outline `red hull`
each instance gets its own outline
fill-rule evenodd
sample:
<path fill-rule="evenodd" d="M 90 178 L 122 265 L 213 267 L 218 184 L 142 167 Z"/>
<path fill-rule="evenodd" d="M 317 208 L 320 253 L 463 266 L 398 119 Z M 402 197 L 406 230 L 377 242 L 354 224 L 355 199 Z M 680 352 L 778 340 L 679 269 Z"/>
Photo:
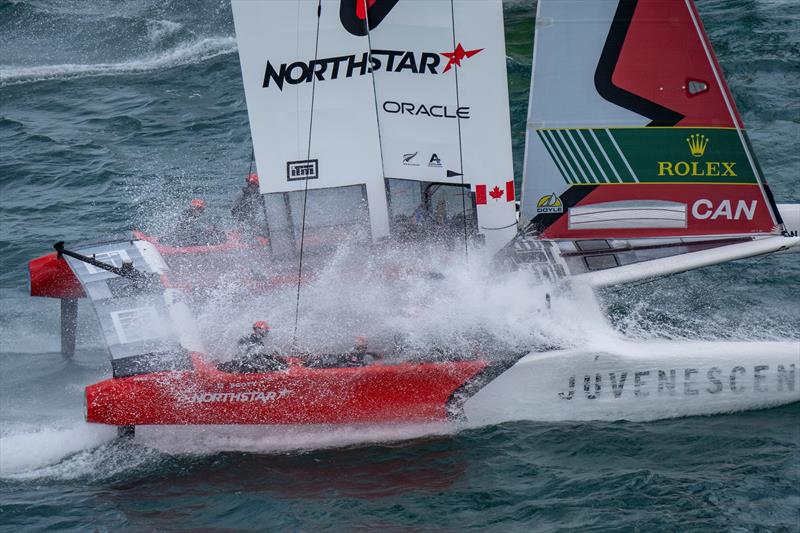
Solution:
<path fill-rule="evenodd" d="M 85 293 L 80 283 L 70 268 L 66 260 L 57 258 L 56 252 L 33 259 L 29 263 L 30 296 L 72 299 L 85 297 Z"/>
<path fill-rule="evenodd" d="M 413 422 L 447 420 L 448 406 L 455 392 L 488 366 L 484 360 L 435 363 L 374 364 L 353 368 L 308 368 L 298 362 L 290 365 L 287 371 L 260 373 L 224 373 L 195 354 L 193 371 L 165 372 L 106 380 L 86 387 L 87 421 L 120 426 L 167 424 L 171 425 L 196 424 L 323 424 Z"/>
<path fill-rule="evenodd" d="M 70 268 L 66 260 L 58 258 L 54 252 L 29 261 L 30 296 L 66 299 L 84 298 L 86 296 L 82 286 Z M 262 251 L 266 254 L 268 250 L 268 240 L 258 236 L 255 243 L 244 242 L 237 231 L 226 231 L 227 241 L 218 245 L 174 247 L 161 244 L 158 238 L 147 235 L 139 231 L 132 231 L 133 238 L 152 243 L 162 256 L 166 256 L 168 265 L 170 256 L 177 257 L 191 256 L 208 257 L 223 257 L 225 253 L 250 250 Z M 285 279 L 278 277 L 265 281 L 253 281 L 252 285 L 258 288 L 262 285 L 269 287 L 296 281 L 296 277 Z M 165 284 L 171 287 L 192 289 L 193 285 L 180 279 L 174 280 L 167 279 Z"/>

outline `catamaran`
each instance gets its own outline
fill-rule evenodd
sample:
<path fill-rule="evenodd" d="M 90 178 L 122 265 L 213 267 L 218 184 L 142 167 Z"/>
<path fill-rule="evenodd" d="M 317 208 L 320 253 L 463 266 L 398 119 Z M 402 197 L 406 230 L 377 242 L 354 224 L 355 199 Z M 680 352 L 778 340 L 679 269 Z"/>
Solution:
<path fill-rule="evenodd" d="M 524 168 L 519 204 L 513 175 L 502 4 L 500 0 L 274 0 L 269 2 L 233 0 L 232 5 L 255 157 L 269 226 L 266 255 L 299 266 L 293 279 L 303 279 L 303 257 L 324 263 L 325 253 L 344 243 L 369 251 L 390 241 L 415 246 L 456 243 L 462 258 L 486 253 L 508 268 L 525 271 L 532 281 L 583 290 L 637 281 L 747 257 L 799 249 L 800 206 L 775 203 L 692 0 L 538 0 Z M 316 359 L 288 353 L 286 369 L 251 373 L 225 371 L 206 350 L 183 285 L 175 282 L 176 259 L 220 252 L 210 246 L 192 250 L 168 249 L 138 234 L 100 242 L 76 244 L 30 262 L 31 295 L 61 298 L 64 351 L 74 350 L 75 300 L 86 296 L 93 304 L 111 353 L 113 377 L 86 388 L 87 421 L 131 429 L 138 425 L 213 424 L 357 424 L 459 420 L 468 424 L 490 424 L 510 420 L 642 420 L 770 407 L 800 400 L 799 342 L 619 342 L 607 349 L 556 349 L 491 357 L 476 353 L 408 360 L 388 358 L 357 366 L 312 363 Z"/>

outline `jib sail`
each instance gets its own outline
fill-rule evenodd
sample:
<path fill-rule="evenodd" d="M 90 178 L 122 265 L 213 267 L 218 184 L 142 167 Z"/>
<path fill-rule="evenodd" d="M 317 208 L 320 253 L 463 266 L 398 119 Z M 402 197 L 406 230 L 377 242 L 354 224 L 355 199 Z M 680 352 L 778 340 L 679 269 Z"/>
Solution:
<path fill-rule="evenodd" d="M 692 0 L 540 0 L 538 5 L 526 148 L 522 216 L 546 239 L 630 238 L 771 233 L 782 223 L 749 144 L 744 127 Z"/>

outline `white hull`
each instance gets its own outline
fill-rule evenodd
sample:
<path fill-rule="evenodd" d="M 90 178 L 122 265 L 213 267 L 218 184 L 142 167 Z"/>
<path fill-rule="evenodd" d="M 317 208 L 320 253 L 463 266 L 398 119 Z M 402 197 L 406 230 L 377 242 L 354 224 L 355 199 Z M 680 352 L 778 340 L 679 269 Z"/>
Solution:
<path fill-rule="evenodd" d="M 529 354 L 484 387 L 464 404 L 464 410 L 470 425 L 484 425 L 516 420 L 553 421 L 625 420 L 642 421 L 697 415 L 708 415 L 771 407 L 800 401 L 800 342 L 651 342 L 641 343 L 620 341 L 610 349 L 590 350 L 568 350 Z"/>

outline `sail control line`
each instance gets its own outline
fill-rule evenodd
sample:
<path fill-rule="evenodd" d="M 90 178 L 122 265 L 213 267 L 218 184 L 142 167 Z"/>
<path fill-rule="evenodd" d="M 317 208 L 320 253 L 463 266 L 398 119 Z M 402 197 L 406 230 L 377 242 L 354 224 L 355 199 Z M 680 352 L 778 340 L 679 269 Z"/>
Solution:
<path fill-rule="evenodd" d="M 459 173 L 461 181 L 461 190 L 464 240 L 465 259 L 469 261 L 466 200 L 466 195 L 464 189 L 465 184 L 464 179 L 463 148 L 461 126 L 461 117 L 457 115 L 456 120 L 458 128 Z M 452 37 L 452 41 L 454 52 L 457 48 L 456 41 L 455 16 L 455 7 L 452 0 L 450 2 Z M 454 69 L 456 105 L 459 110 L 461 106 L 459 94 L 458 73 L 458 68 Z"/>
<path fill-rule="evenodd" d="M 308 184 L 309 176 L 305 174 L 304 179 L 303 207 L 302 211 L 300 245 L 299 255 L 295 313 L 292 347 L 293 351 L 297 349 L 297 335 L 299 319 L 300 295 L 302 276 L 304 245 L 306 221 L 308 190 Z M 316 82 L 316 77 L 313 77 L 312 81 L 310 110 L 306 160 L 311 160 L 311 149 L 314 109 Z M 318 4 L 316 12 L 317 16 L 317 20 L 315 36 L 315 49 L 314 56 L 315 62 L 318 58 L 319 44 L 319 34 L 321 14 L 321 0 L 318 0 Z"/>

